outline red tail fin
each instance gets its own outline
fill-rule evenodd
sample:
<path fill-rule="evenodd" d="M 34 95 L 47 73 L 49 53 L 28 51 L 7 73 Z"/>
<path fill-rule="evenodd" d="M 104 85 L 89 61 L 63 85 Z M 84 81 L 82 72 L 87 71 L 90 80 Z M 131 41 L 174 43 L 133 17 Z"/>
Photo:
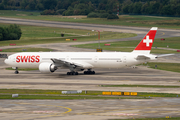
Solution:
<path fill-rule="evenodd" d="M 154 40 L 156 33 L 158 28 L 156 27 L 152 27 L 148 33 L 146 35 L 141 41 L 138 45 L 134 50 L 133 52 L 135 52 L 149 54 L 151 50 Z"/>

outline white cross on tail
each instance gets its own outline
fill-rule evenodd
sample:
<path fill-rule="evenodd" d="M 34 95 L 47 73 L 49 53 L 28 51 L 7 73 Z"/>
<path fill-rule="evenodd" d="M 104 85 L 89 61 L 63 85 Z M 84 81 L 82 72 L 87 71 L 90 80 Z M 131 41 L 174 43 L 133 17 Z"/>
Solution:
<path fill-rule="evenodd" d="M 143 43 L 146 43 L 146 47 L 149 47 L 150 44 L 148 44 L 153 42 L 151 38 L 150 40 L 148 35 L 147 34 L 146 39 L 143 39 Z"/>

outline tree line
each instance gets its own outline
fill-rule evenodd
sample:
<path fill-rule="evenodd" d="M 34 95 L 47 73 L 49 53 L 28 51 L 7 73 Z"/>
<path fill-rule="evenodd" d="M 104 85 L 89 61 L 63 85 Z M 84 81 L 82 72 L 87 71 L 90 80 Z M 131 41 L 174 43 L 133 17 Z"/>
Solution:
<path fill-rule="evenodd" d="M 180 0 L 0 0 L 0 8 L 1 10 L 6 9 L 12 9 L 33 10 L 39 10 L 44 11 L 40 14 L 44 15 L 51 14 L 49 15 L 54 15 L 59 14 L 67 16 L 68 15 L 88 15 L 88 14 L 93 12 L 98 13 L 102 13 L 100 12 L 105 11 L 105 13 L 109 13 L 110 12 L 117 15 L 117 11 L 118 9 L 120 14 L 136 14 L 151 15 L 155 15 L 176 16 L 180 16 Z"/>
<path fill-rule="evenodd" d="M 15 24 L 13 25 L 11 25 L 7 27 L 0 27 L 0 41 L 7 40 L 19 40 L 21 37 L 22 32 L 19 26 Z"/>

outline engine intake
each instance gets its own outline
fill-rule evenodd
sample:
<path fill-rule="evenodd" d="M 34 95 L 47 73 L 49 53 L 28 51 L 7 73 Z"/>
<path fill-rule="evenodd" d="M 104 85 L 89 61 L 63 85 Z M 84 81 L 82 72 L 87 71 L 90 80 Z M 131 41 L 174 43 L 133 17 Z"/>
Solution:
<path fill-rule="evenodd" d="M 41 63 L 39 66 L 39 71 L 43 73 L 51 73 L 57 70 L 57 68 L 53 63 L 43 62 L 45 63 Z"/>

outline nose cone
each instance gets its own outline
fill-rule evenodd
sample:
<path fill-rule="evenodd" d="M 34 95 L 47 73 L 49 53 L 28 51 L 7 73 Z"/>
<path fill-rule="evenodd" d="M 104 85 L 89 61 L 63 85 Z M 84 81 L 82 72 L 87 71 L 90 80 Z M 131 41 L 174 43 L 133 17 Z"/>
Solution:
<path fill-rule="evenodd" d="M 4 62 L 5 64 L 9 64 L 8 59 L 5 59 Z"/>

